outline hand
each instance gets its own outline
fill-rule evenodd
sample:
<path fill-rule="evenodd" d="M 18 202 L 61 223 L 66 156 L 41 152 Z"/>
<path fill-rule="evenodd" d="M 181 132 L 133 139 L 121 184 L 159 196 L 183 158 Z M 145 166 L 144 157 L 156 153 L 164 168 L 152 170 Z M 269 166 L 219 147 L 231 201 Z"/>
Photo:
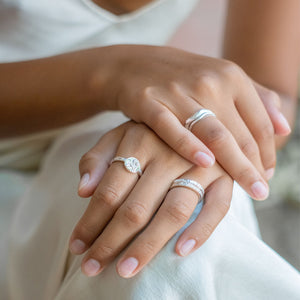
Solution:
<path fill-rule="evenodd" d="M 198 197 L 196 193 L 186 188 L 174 188 L 168 191 L 174 179 L 179 178 L 193 179 L 200 183 L 206 191 L 204 205 L 198 217 L 182 234 L 176 244 L 176 252 L 183 257 L 201 246 L 208 238 L 229 209 L 232 194 L 233 182 L 231 178 L 217 163 L 211 168 L 203 168 L 194 166 L 171 149 L 148 128 L 144 125 L 135 123 L 131 121 L 122 125 L 103 136 L 95 146 L 82 157 L 80 164 L 80 173 L 90 174 L 90 183 L 79 187 L 79 194 L 87 197 L 93 195 L 87 208 L 74 230 L 70 239 L 70 251 L 75 254 L 81 254 L 88 250 L 82 261 L 82 271 L 89 276 L 94 276 L 98 274 L 137 236 L 119 260 L 117 267 L 118 273 L 124 277 L 132 277 L 143 268 L 161 249 L 174 234 L 188 221 L 198 202 Z M 137 174 L 128 173 L 120 162 L 109 163 L 114 156 L 128 157 L 133 156 L 139 159 L 144 174 L 139 178 Z"/>
<path fill-rule="evenodd" d="M 258 200 L 265 199 L 268 195 L 268 186 L 264 179 L 269 179 L 274 172 L 276 160 L 273 125 L 261 99 L 258 94 L 254 85 L 247 75 L 236 65 L 228 61 L 205 57 L 172 48 L 126 45 L 128 46 L 117 46 L 110 51 L 115 54 L 114 65 L 111 69 L 111 74 L 106 84 L 107 90 L 103 96 L 111 100 L 111 109 L 120 109 L 130 118 L 138 122 L 143 122 L 151 128 L 172 148 L 178 153 L 195 164 L 205 167 L 211 166 L 214 162 L 214 155 L 219 163 L 253 198 Z M 187 119 L 202 107 L 212 110 L 218 118 L 209 117 L 196 123 L 192 133 L 183 126 Z M 277 121 L 279 114 L 272 114 L 272 120 L 279 133 L 287 133 L 288 129 L 283 130 L 285 125 Z M 263 99 L 270 97 L 265 92 Z"/>

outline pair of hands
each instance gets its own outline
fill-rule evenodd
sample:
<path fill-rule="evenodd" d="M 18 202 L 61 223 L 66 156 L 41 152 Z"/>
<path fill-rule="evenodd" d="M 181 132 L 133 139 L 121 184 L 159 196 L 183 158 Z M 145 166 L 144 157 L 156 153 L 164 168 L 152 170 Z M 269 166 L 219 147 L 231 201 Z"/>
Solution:
<path fill-rule="evenodd" d="M 111 109 L 119 109 L 135 121 L 147 124 L 161 139 L 156 136 L 147 126 L 130 122 L 123 125 L 105 135 L 82 159 L 80 163 L 81 182 L 78 194 L 83 197 L 92 197 L 88 208 L 76 226 L 70 240 L 70 249 L 75 254 L 81 254 L 90 249 L 83 260 L 82 267 L 84 273 L 92 277 L 102 271 L 130 242 L 142 229 L 146 228 L 129 247 L 119 260 L 116 268 L 122 277 L 131 277 L 141 270 L 175 233 L 184 225 L 191 215 L 197 203 L 197 197 L 194 192 L 183 188 L 178 188 L 168 191 L 173 180 L 179 177 L 193 179 L 202 184 L 206 191 L 203 209 L 193 224 L 186 229 L 177 242 L 176 252 L 183 256 L 201 246 L 227 212 L 230 205 L 234 178 L 253 198 L 260 200 L 265 199 L 268 194 L 267 180 L 273 175 L 276 160 L 274 137 L 274 133 L 285 135 L 290 132 L 289 126 L 278 108 L 279 99 L 276 94 L 251 81 L 239 67 L 230 62 L 201 56 L 170 48 L 142 46 L 119 46 L 127 56 L 119 56 L 119 64 L 123 66 L 124 72 L 117 74 L 113 72 L 107 78 L 108 87 L 114 86 Z M 144 174 L 138 181 L 137 175 L 128 173 L 119 163 L 108 164 L 114 156 L 128 157 L 133 156 L 140 160 Z M 218 118 L 205 118 L 194 126 L 192 133 L 183 127 L 185 120 L 201 108 L 211 109 Z M 118 87 L 112 84 L 112 79 L 118 82 Z"/>

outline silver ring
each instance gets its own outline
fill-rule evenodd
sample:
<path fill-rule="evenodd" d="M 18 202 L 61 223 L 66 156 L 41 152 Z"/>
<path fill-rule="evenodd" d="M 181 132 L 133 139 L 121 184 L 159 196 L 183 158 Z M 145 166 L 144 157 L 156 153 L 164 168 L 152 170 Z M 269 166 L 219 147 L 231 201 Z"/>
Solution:
<path fill-rule="evenodd" d="M 196 112 L 196 113 L 186 120 L 185 124 L 185 128 L 186 128 L 191 131 L 193 126 L 199 121 L 202 119 L 207 118 L 205 117 L 211 116 L 216 117 L 216 115 L 211 111 L 207 109 L 202 109 Z"/>
<path fill-rule="evenodd" d="M 178 179 L 174 180 L 170 188 L 171 189 L 177 187 L 182 187 L 187 188 L 195 192 L 198 196 L 199 197 L 198 202 L 200 202 L 203 197 L 205 192 L 203 187 L 197 182 L 193 180 L 189 179 Z"/>
<path fill-rule="evenodd" d="M 125 158 L 118 156 L 116 157 L 115 157 L 111 160 L 111 164 L 114 162 L 123 162 L 125 169 L 131 173 L 134 173 L 140 175 L 138 176 L 142 176 L 142 172 L 139 160 L 137 158 L 133 157 Z"/>

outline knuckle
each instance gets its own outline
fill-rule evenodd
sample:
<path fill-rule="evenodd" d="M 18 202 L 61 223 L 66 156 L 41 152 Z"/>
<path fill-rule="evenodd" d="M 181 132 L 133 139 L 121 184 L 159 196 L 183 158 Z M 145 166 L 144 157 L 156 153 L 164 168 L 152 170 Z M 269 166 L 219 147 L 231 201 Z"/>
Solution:
<path fill-rule="evenodd" d="M 90 255 L 94 257 L 103 257 L 101 258 L 111 257 L 113 255 L 114 251 L 115 250 L 111 247 L 100 243 L 98 244 L 97 244 L 92 247 Z"/>
<path fill-rule="evenodd" d="M 231 61 L 225 60 L 223 60 L 222 69 L 222 73 L 225 78 L 236 80 L 237 78 L 241 78 L 244 76 L 244 72 L 240 66 L 235 63 Z"/>
<path fill-rule="evenodd" d="M 210 237 L 210 236 L 213 232 L 214 231 L 214 227 L 210 224 L 209 223 L 205 223 L 200 226 L 200 232 L 203 238 L 204 236 L 205 240 L 206 238 Z"/>
<path fill-rule="evenodd" d="M 205 138 L 207 146 L 213 148 L 219 147 L 223 147 L 224 143 L 228 140 L 228 134 L 226 130 L 220 126 L 215 126 L 208 129 L 208 132 Z"/>
<path fill-rule="evenodd" d="M 259 140 L 261 140 L 261 141 L 274 139 L 274 135 L 275 135 L 273 126 L 271 122 L 266 122 L 261 128 L 259 131 Z"/>
<path fill-rule="evenodd" d="M 183 152 L 188 148 L 189 144 L 189 140 L 187 136 L 186 135 L 182 135 L 180 136 L 176 139 L 176 140 L 174 144 L 174 148 L 178 151 L 176 152 Z"/>
<path fill-rule="evenodd" d="M 98 232 L 83 219 L 81 219 L 77 225 L 74 231 L 74 236 L 75 236 L 81 239 L 88 239 L 96 235 Z"/>
<path fill-rule="evenodd" d="M 153 113 L 151 118 L 152 120 L 152 121 L 156 128 L 162 128 L 166 127 L 167 124 L 168 126 L 168 113 L 167 109 L 161 106 L 158 110 L 157 108 L 154 115 Z"/>
<path fill-rule="evenodd" d="M 142 254 L 147 256 L 150 257 L 154 256 L 156 252 L 156 246 L 154 242 L 147 241 L 147 242 L 142 243 L 141 250 Z"/>
<path fill-rule="evenodd" d="M 182 225 L 184 225 L 187 221 L 189 218 L 189 209 L 185 203 L 181 203 L 179 204 L 174 203 L 166 208 L 167 219 L 171 221 L 171 223 Z"/>
<path fill-rule="evenodd" d="M 94 196 L 95 200 L 100 201 L 104 203 L 108 206 L 111 207 L 115 207 L 120 197 L 120 196 L 114 187 L 110 185 L 105 185 L 105 186 L 95 192 Z"/>
<path fill-rule="evenodd" d="M 80 169 L 82 168 L 88 163 L 95 160 L 97 157 L 97 156 L 93 149 L 91 149 L 91 150 L 84 154 L 80 159 L 79 163 L 79 167 Z"/>
<path fill-rule="evenodd" d="M 254 141 L 250 140 L 246 140 L 242 142 L 240 147 L 243 153 L 249 158 L 255 157 L 255 156 L 259 155 L 259 149 L 257 145 Z"/>
<path fill-rule="evenodd" d="M 217 210 L 219 211 L 220 215 L 225 216 L 229 210 L 230 208 L 230 201 L 226 201 L 222 200 L 224 201 L 220 201 L 217 206 Z"/>
<path fill-rule="evenodd" d="M 262 92 L 262 97 L 268 102 L 274 103 L 278 108 L 280 105 L 280 98 L 279 94 L 274 91 L 267 88 L 264 88 Z"/>
<path fill-rule="evenodd" d="M 142 203 L 134 202 L 136 203 L 131 203 L 125 206 L 124 209 L 123 216 L 124 216 L 126 220 L 135 225 L 141 226 L 145 224 L 147 220 L 147 210 L 143 204 Z"/>
<path fill-rule="evenodd" d="M 248 166 L 244 168 L 239 171 L 236 178 L 238 182 L 244 182 L 249 180 L 250 177 L 251 179 L 251 174 L 253 173 L 253 169 L 249 166 Z"/>
<path fill-rule="evenodd" d="M 216 75 L 208 74 L 205 75 L 201 75 L 196 81 L 196 87 L 198 92 L 207 94 L 212 96 L 213 95 L 217 94 L 217 93 L 219 89 L 219 82 Z"/>

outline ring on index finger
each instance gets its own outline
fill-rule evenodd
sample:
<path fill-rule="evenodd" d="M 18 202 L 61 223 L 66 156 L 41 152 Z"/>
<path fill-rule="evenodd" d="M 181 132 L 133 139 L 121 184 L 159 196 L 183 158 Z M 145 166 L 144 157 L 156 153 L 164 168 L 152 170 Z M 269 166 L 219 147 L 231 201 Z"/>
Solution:
<path fill-rule="evenodd" d="M 111 164 L 114 162 L 123 162 L 124 166 L 127 171 L 131 173 L 135 173 L 139 175 L 140 176 L 142 176 L 142 172 L 139 160 L 137 158 L 133 157 L 125 158 L 120 156 L 116 156 L 111 160 Z"/>
<path fill-rule="evenodd" d="M 199 121 L 202 119 L 207 118 L 205 117 L 211 116 L 216 117 L 216 115 L 211 111 L 207 109 L 201 109 L 198 111 L 189 118 L 186 120 L 185 124 L 185 128 L 186 128 L 190 131 L 191 131 L 193 126 Z"/>

